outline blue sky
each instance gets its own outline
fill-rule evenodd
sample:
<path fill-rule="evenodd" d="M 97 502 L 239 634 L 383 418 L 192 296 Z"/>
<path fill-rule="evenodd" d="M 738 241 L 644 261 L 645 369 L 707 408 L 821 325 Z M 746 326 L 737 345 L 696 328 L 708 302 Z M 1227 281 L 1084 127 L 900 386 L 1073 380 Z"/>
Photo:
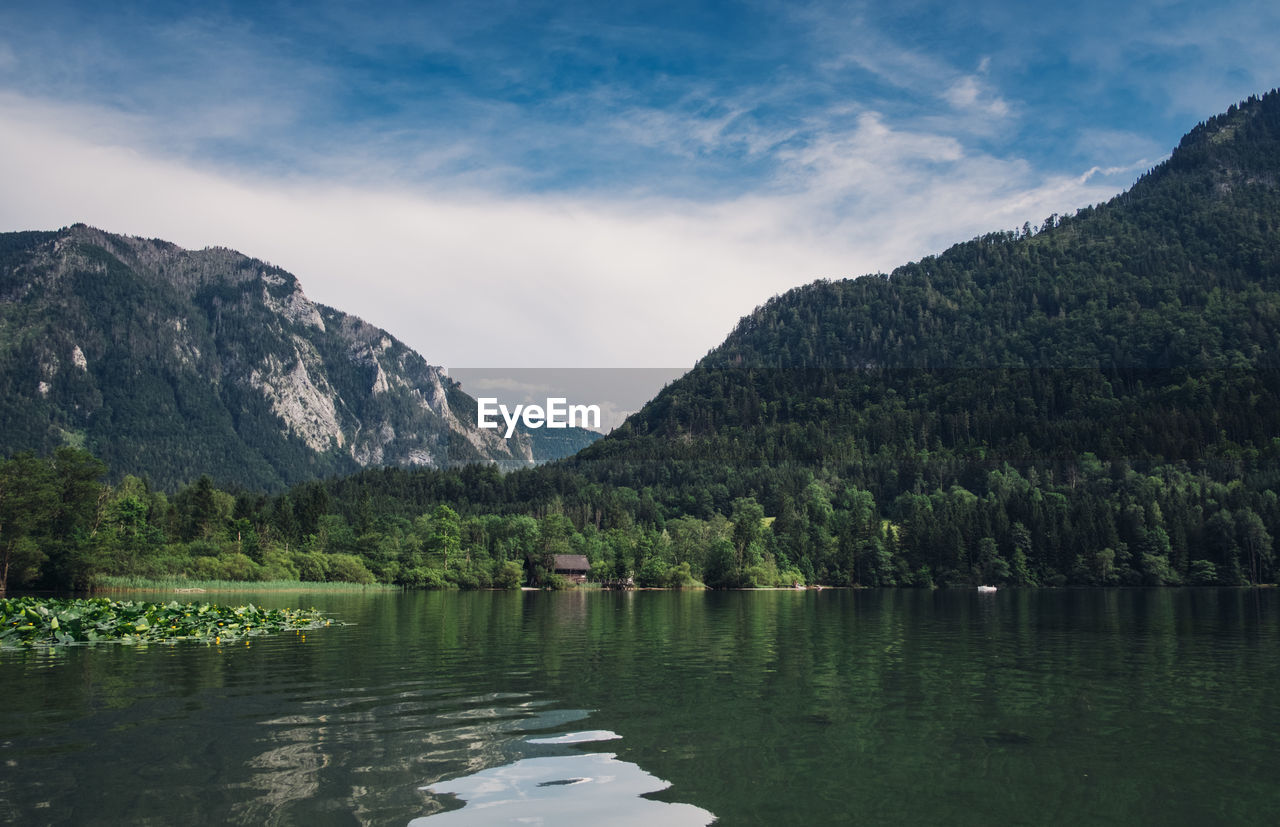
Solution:
<path fill-rule="evenodd" d="M 187 246 L 226 245 L 292 270 L 313 297 L 384 326 L 437 363 L 463 366 L 686 367 L 722 339 L 738 317 L 776 293 L 812 280 L 885 270 L 986 231 L 1011 228 L 1108 198 L 1164 157 L 1186 130 L 1238 100 L 1280 85 L 1280 7 L 1273 2 L 993 3 L 380 3 L 48 3 L 0 8 L 0 173 L 7 182 L 0 229 L 52 228 L 81 220 L 116 232 L 163 237 Z"/>

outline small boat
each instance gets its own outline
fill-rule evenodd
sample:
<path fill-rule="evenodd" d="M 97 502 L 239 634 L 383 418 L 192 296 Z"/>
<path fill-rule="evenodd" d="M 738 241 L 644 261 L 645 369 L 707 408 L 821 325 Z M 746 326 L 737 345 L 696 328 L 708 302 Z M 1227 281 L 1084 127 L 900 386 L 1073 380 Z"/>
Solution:
<path fill-rule="evenodd" d="M 997 592 L 997 587 L 993 585 L 979 585 L 977 588 L 978 592 L 986 593 L 991 592 Z"/>

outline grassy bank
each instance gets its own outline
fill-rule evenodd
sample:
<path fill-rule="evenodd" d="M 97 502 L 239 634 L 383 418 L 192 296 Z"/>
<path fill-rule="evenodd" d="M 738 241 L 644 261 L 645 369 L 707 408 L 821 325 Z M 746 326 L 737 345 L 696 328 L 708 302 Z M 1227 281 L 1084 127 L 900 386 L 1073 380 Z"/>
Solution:
<path fill-rule="evenodd" d="M 274 591 L 285 592 L 340 592 L 399 591 L 401 587 L 397 585 L 377 583 L 373 584 L 287 580 L 252 581 L 206 580 L 181 577 L 169 577 L 153 578 L 134 576 L 121 576 L 101 575 L 94 580 L 93 592 L 106 594 L 137 591 L 214 592 Z"/>

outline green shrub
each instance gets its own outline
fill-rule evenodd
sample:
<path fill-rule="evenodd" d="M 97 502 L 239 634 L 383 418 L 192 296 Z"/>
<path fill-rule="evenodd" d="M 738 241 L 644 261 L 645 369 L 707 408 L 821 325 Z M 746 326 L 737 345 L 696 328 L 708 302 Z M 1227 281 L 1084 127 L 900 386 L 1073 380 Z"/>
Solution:
<path fill-rule="evenodd" d="M 224 554 L 218 559 L 222 566 L 223 579 L 238 581 L 252 581 L 261 579 L 261 567 L 245 554 Z"/>
<path fill-rule="evenodd" d="M 806 585 L 806 579 L 801 571 L 794 569 L 787 569 L 780 572 L 778 576 L 778 584 L 785 587 L 791 587 L 797 584 Z"/>
<path fill-rule="evenodd" d="M 667 569 L 664 576 L 663 585 L 668 588 L 679 589 L 692 587 L 696 582 L 692 575 L 689 563 L 684 562 Z"/>
<path fill-rule="evenodd" d="M 755 565 L 746 568 L 743 573 L 746 586 L 752 588 L 766 588 L 774 585 L 772 574 L 762 565 Z"/>
<path fill-rule="evenodd" d="M 655 588 L 664 586 L 666 582 L 668 569 L 667 565 L 659 559 L 651 558 L 645 561 L 635 578 L 636 586 L 648 588 Z"/>
<path fill-rule="evenodd" d="M 407 587 L 419 589 L 447 589 L 453 587 L 440 570 L 424 567 L 416 567 L 402 570 L 400 582 Z"/>
<path fill-rule="evenodd" d="M 931 570 L 928 565 L 922 565 L 913 576 L 912 581 L 912 585 L 921 588 L 934 588 L 934 582 Z"/>
<path fill-rule="evenodd" d="M 217 557 L 222 553 L 223 549 L 222 545 L 211 540 L 195 540 L 187 544 L 187 551 L 193 557 Z"/>
<path fill-rule="evenodd" d="M 465 569 L 452 568 L 445 572 L 445 579 L 458 588 L 468 590 L 475 590 L 481 588 L 481 581 L 472 571 Z"/>
<path fill-rule="evenodd" d="M 374 583 L 375 579 L 373 575 L 364 564 L 362 560 L 354 555 L 342 553 L 326 554 L 326 580 L 333 582 L 346 582 L 364 584 L 368 585 Z"/>
<path fill-rule="evenodd" d="M 279 548 L 269 548 L 263 553 L 261 576 L 261 580 L 301 580 L 300 572 L 291 555 Z"/>
<path fill-rule="evenodd" d="M 590 573 L 588 576 L 589 580 L 596 582 L 601 582 L 614 579 L 615 565 L 606 560 L 598 560 L 591 564 Z"/>
<path fill-rule="evenodd" d="M 1218 583 L 1218 576 L 1216 567 L 1212 562 L 1205 560 L 1195 560 L 1190 565 L 1187 580 L 1189 584 L 1198 586 L 1213 585 Z"/>
<path fill-rule="evenodd" d="M 393 583 L 399 581 L 400 573 L 402 568 L 399 562 L 393 560 L 384 562 L 381 564 L 372 564 L 366 561 L 378 581 L 384 583 Z"/>
<path fill-rule="evenodd" d="M 514 561 L 506 561 L 496 564 L 492 580 L 494 587 L 504 589 L 518 589 L 522 586 L 524 578 L 523 566 Z"/>
<path fill-rule="evenodd" d="M 292 563 L 299 573 L 300 579 L 304 581 L 321 582 L 328 580 L 326 555 L 315 552 L 306 552 L 298 551 L 291 554 Z"/>
<path fill-rule="evenodd" d="M 1180 577 L 1172 568 L 1166 556 L 1162 554 L 1142 553 L 1141 562 L 1145 584 L 1154 586 L 1165 585 L 1179 585 L 1181 581 Z"/>
<path fill-rule="evenodd" d="M 217 557 L 201 556 L 195 558 L 193 567 L 192 568 L 194 576 L 201 579 L 214 580 L 221 580 L 225 579 L 223 566 Z"/>

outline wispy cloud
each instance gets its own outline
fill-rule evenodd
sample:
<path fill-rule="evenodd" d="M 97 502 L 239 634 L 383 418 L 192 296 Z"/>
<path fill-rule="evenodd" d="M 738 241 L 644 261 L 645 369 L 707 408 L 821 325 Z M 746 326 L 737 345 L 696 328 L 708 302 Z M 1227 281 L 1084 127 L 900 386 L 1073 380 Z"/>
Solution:
<path fill-rule="evenodd" d="M 11 227 L 51 227 L 82 220 L 112 230 L 168 238 L 186 246 L 227 245 L 272 261 L 298 274 L 312 297 L 356 313 L 391 330 L 436 362 L 538 366 L 641 366 L 689 364 L 718 341 L 740 316 L 768 296 L 820 276 L 854 276 L 881 270 L 992 228 L 1010 226 L 1105 197 L 1115 186 L 1078 178 L 1040 179 L 1023 163 L 969 154 L 952 138 L 893 130 L 872 114 L 862 116 L 850 134 L 824 136 L 786 157 L 772 192 L 699 202 L 653 197 L 637 200 L 567 194 L 522 195 L 477 190 L 429 192 L 312 179 L 243 177 L 212 167 L 156 157 L 85 134 L 128 134 L 127 126 L 101 131 L 79 129 L 79 113 L 9 97 L 0 101 L 0 171 L 12 196 L 0 206 L 0 222 Z"/>
<path fill-rule="evenodd" d="M 951 85 L 943 95 L 947 102 L 957 109 L 976 111 L 991 118 L 1000 119 L 1010 114 L 1010 107 L 1002 98 L 987 91 L 983 88 L 978 77 L 971 75 L 965 75 Z"/>
<path fill-rule="evenodd" d="M 1246 1 L 1217 10 L 1153 5 L 1039 10 L 1031 16 L 992 0 L 960 9 L 952 4 L 752 3 L 712 12 L 697 4 L 679 4 L 657 16 L 648 4 L 495 4 L 365 9 L 327 1 L 305 8 L 263 4 L 238 17 L 216 7 L 174 6 L 152 15 L 87 5 L 0 11 L 0 175 L 6 183 L 0 221 L 4 229 L 51 227 L 82 220 L 115 231 L 168 238 L 186 246 L 228 245 L 295 271 L 313 297 L 385 326 L 438 363 L 509 365 L 688 365 L 717 342 L 740 316 L 773 294 L 814 279 L 881 271 L 976 235 L 1104 200 L 1169 150 L 1193 110 L 1201 118 L 1280 76 L 1280 56 L 1265 33 L 1280 28 L 1280 12 Z"/>

